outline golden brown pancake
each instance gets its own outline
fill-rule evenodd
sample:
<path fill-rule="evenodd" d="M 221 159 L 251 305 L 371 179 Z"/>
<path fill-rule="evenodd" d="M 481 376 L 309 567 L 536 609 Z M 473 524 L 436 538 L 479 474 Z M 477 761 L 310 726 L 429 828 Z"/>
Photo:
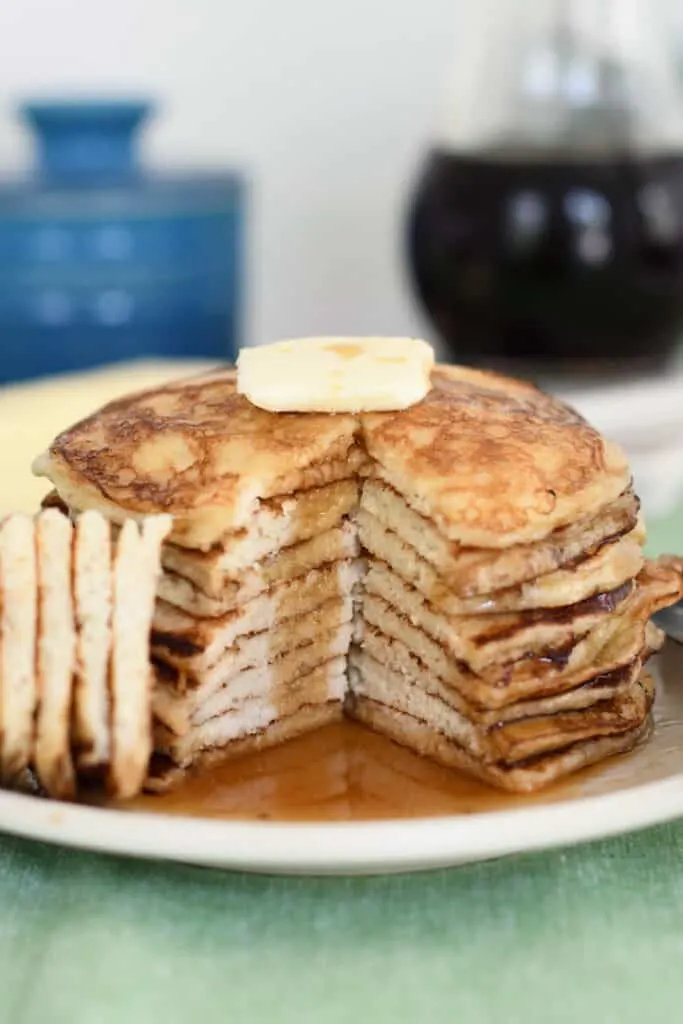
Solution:
<path fill-rule="evenodd" d="M 261 499 L 322 485 L 357 473 L 364 459 L 356 444 L 359 423 L 353 416 L 274 414 L 258 409 L 236 392 L 236 371 L 228 370 L 207 377 L 178 382 L 118 400 L 61 434 L 34 464 L 35 473 L 50 477 L 61 498 L 74 509 L 98 508 L 119 523 L 125 515 L 140 516 L 155 509 L 174 515 L 174 542 L 207 550 L 227 532 L 247 526 Z"/>
<path fill-rule="evenodd" d="M 565 709 L 546 714 L 529 715 L 487 726 L 471 721 L 444 692 L 408 684 L 405 679 L 364 652 L 350 664 L 352 684 L 350 707 L 352 713 L 356 703 L 369 700 L 428 724 L 433 732 L 446 737 L 465 749 L 469 755 L 485 764 L 502 762 L 509 764 L 557 751 L 577 742 L 627 732 L 641 725 L 651 706 L 651 697 L 645 693 L 640 684 L 640 666 L 636 665 L 628 678 L 604 698 L 580 709 Z"/>
<path fill-rule="evenodd" d="M 158 602 L 152 632 L 152 644 L 157 657 L 163 658 L 166 650 L 174 657 L 192 658 L 193 671 L 198 672 L 210 667 L 241 637 L 271 629 L 277 625 L 312 613 L 328 601 L 350 596 L 361 572 L 357 562 L 339 562 L 312 571 L 291 581 L 283 581 L 239 608 L 219 618 L 198 619 L 164 602 Z"/>
<path fill-rule="evenodd" d="M 415 587 L 431 603 L 454 615 L 493 614 L 503 612 L 518 612 L 535 609 L 564 607 L 580 602 L 599 593 L 613 590 L 637 575 L 644 562 L 641 539 L 635 530 L 611 542 L 600 545 L 596 551 L 570 565 L 504 589 L 469 597 L 461 597 L 444 583 L 437 569 L 378 519 L 361 508 L 357 515 L 360 540 L 364 549 L 378 560 L 386 564 L 406 582 Z"/>
<path fill-rule="evenodd" d="M 193 582 L 210 597 L 221 597 L 230 580 L 242 584 L 246 574 L 257 568 L 268 575 L 274 565 L 295 548 L 341 525 L 358 505 L 359 481 L 352 478 L 338 480 L 324 486 L 299 491 L 292 495 L 262 501 L 247 528 L 227 535 L 222 542 L 205 553 L 171 544 L 164 546 L 164 567 Z"/>
<path fill-rule="evenodd" d="M 447 537 L 466 545 L 498 548 L 532 542 L 615 500 L 629 484 L 629 471 L 622 453 L 564 404 L 526 384 L 457 367 L 438 367 L 433 374 L 433 388 L 423 402 L 401 412 L 371 415 L 275 414 L 259 410 L 237 393 L 232 369 L 204 378 L 178 382 L 110 403 L 103 410 L 61 434 L 34 466 L 34 471 L 50 478 L 64 501 L 79 510 L 95 506 L 115 518 L 161 510 L 175 516 L 174 541 L 206 550 L 228 532 L 247 525 L 260 500 L 329 482 L 359 471 L 364 463 L 363 446 L 376 465 L 376 472 L 401 492 L 417 511 L 432 518 Z"/>
<path fill-rule="evenodd" d="M 432 379 L 433 387 L 423 402 L 399 413 L 363 415 L 363 440 L 379 476 L 394 486 L 417 511 L 433 519 L 446 537 L 468 546 L 503 548 L 539 540 L 554 530 L 570 524 L 590 510 L 597 511 L 616 499 L 626 488 L 631 477 L 623 453 L 563 403 L 526 384 L 500 376 L 456 367 L 436 367 Z"/>
<path fill-rule="evenodd" d="M 646 634 L 643 647 L 625 645 L 626 638 L 622 636 L 623 646 L 616 649 L 610 658 L 607 652 L 586 673 L 567 679 L 565 689 L 546 695 L 538 692 L 529 699 L 523 699 L 523 694 L 514 702 L 501 706 L 485 706 L 478 702 L 480 698 L 486 699 L 486 693 L 472 676 L 462 671 L 455 680 L 442 678 L 421 661 L 418 656 L 401 641 L 375 627 L 367 627 L 357 647 L 351 651 L 351 662 L 362 669 L 363 659 L 366 655 L 408 684 L 435 694 L 454 707 L 473 724 L 489 727 L 516 720 L 567 711 L 579 711 L 611 697 L 637 674 L 657 646 L 657 638 Z"/>
<path fill-rule="evenodd" d="M 644 541 L 644 531 L 638 515 L 639 502 L 630 489 L 596 513 L 592 510 L 570 525 L 551 531 L 545 538 L 532 544 L 522 544 L 500 549 L 468 548 L 448 539 L 431 520 L 410 507 L 402 496 L 382 480 L 371 478 L 364 482 L 360 505 L 362 511 L 369 513 L 437 570 L 443 584 L 464 599 L 493 593 L 575 564 L 628 533 L 633 533 Z"/>
<path fill-rule="evenodd" d="M 261 735 L 280 723 L 294 722 L 297 715 L 306 710 L 325 709 L 325 722 L 341 715 L 342 698 L 346 688 L 346 662 L 344 657 L 335 657 L 325 663 L 319 664 L 305 674 L 288 682 L 286 703 L 282 704 L 254 699 L 245 701 L 237 708 L 226 710 L 205 721 L 194 724 L 180 736 L 158 722 L 155 731 L 155 749 L 181 765 L 189 766 L 208 751 L 218 748 L 229 755 L 231 744 L 241 744 L 250 737 Z M 295 728 L 291 734 L 277 735 L 276 743 L 301 730 Z"/>
<path fill-rule="evenodd" d="M 477 672 L 499 673 L 501 666 L 551 650 L 563 649 L 574 644 L 627 602 L 633 591 L 632 579 L 615 590 L 592 597 L 566 608 L 537 609 L 533 611 L 454 616 L 425 600 L 420 592 L 399 578 L 385 563 L 371 560 L 364 582 L 366 594 L 381 598 L 409 623 L 425 632 L 446 649 L 452 658 L 465 663 Z"/>
<path fill-rule="evenodd" d="M 192 727 L 203 724 L 220 715 L 229 713 L 238 714 L 249 702 L 277 706 L 283 690 L 290 691 L 296 680 L 334 658 L 344 657 L 349 648 L 351 627 L 349 622 L 325 631 L 321 630 L 313 641 L 288 650 L 280 656 L 266 657 L 255 666 L 235 671 L 218 686 L 208 683 L 181 693 L 166 686 L 163 677 L 159 676 L 153 699 L 153 711 L 157 719 L 177 735 L 182 735 Z M 341 702 L 343 691 L 336 698 Z M 328 693 L 325 699 L 334 699 Z"/>
<path fill-rule="evenodd" d="M 217 618 L 239 607 L 278 584 L 302 576 L 315 569 L 340 561 L 356 558 L 360 554 L 357 533 L 348 522 L 343 525 L 324 532 L 308 540 L 281 550 L 278 555 L 263 561 L 244 573 L 239 581 L 226 580 L 224 586 L 214 596 L 210 596 L 183 576 L 166 570 L 161 577 L 159 588 L 159 597 L 194 616 L 206 618 Z"/>
<path fill-rule="evenodd" d="M 598 674 L 605 674 L 632 662 L 645 649 L 658 647 L 658 633 L 649 623 L 650 616 L 683 593 L 682 577 L 668 566 L 648 561 L 638 578 L 636 591 L 617 613 L 604 616 L 600 624 L 576 642 L 564 648 L 539 650 L 508 664 L 484 664 L 476 672 L 454 655 L 445 638 L 409 619 L 378 594 L 367 593 L 361 612 L 362 629 L 357 632 L 362 645 L 368 627 L 403 645 L 432 675 L 460 692 L 464 699 L 484 710 L 510 707 L 522 701 L 546 698 L 572 690 Z M 436 623 L 437 630 L 446 628 L 444 623 Z M 388 646 L 386 658 L 391 660 L 391 650 Z M 435 625 L 431 617 L 427 624 Z"/>
<path fill-rule="evenodd" d="M 231 646 L 224 648 L 218 658 L 209 665 L 207 657 L 181 651 L 174 651 L 162 646 L 153 648 L 153 654 L 164 667 L 163 682 L 164 689 L 184 694 L 187 690 L 198 686 L 207 687 L 209 692 L 230 680 L 238 672 L 265 664 L 301 646 L 314 643 L 320 635 L 352 621 L 353 605 L 351 595 L 333 598 L 319 605 L 306 614 L 283 620 L 264 630 L 239 634 Z"/>
<path fill-rule="evenodd" d="M 628 731 L 576 742 L 557 750 L 538 757 L 515 763 L 488 763 L 474 757 L 458 742 L 433 728 L 431 724 L 366 697 L 361 697 L 353 705 L 353 717 L 375 731 L 379 732 L 423 756 L 428 757 L 447 767 L 463 771 L 495 787 L 513 792 L 534 792 L 571 773 L 615 755 L 629 751 L 647 736 L 652 727 L 648 711 L 639 725 Z"/>

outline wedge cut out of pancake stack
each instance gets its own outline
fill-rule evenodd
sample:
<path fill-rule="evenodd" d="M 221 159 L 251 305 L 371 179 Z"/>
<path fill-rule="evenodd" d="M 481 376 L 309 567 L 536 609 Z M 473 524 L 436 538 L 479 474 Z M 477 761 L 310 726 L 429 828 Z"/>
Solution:
<path fill-rule="evenodd" d="M 166 543 L 152 638 L 156 667 L 154 749 L 149 788 L 170 784 L 191 766 L 275 743 L 346 713 L 420 753 L 510 790 L 529 791 L 610 754 L 629 749 L 648 731 L 654 690 L 643 664 L 663 641 L 650 616 L 683 594 L 679 563 L 645 561 L 639 509 L 623 454 L 563 404 L 522 382 L 459 367 L 435 367 L 426 398 L 397 412 L 266 412 L 238 393 L 235 370 L 225 370 L 122 399 L 60 435 L 34 466 L 56 489 L 51 498 L 73 513 L 95 508 L 115 522 L 162 512 L 173 515 L 172 533 Z"/>
<path fill-rule="evenodd" d="M 29 785 L 34 777 L 49 796 L 73 799 L 82 783 L 102 785 L 113 796 L 128 797 L 139 791 L 146 776 L 151 747 L 150 712 L 152 677 L 149 653 L 150 629 L 160 565 L 160 547 L 171 521 L 164 516 L 145 519 L 141 527 L 129 520 L 113 544 L 109 521 L 95 511 L 87 511 L 73 522 L 58 509 L 47 509 L 35 517 L 13 514 L 0 523 L 0 722 L 1 726 L 0 765 L 4 784 Z"/>

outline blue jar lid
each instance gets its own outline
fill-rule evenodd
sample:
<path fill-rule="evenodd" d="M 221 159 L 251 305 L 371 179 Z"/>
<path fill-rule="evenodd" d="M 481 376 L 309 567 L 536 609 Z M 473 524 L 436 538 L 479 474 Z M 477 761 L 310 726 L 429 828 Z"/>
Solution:
<path fill-rule="evenodd" d="M 137 161 L 137 143 L 140 131 L 156 108 L 147 100 L 68 100 L 55 102 L 28 102 L 21 105 L 20 112 L 35 132 L 37 141 L 37 161 L 33 173 L 22 181 L 0 183 L 0 217 L 5 221 L 77 217 L 127 216 L 163 217 L 180 213 L 218 213 L 239 199 L 245 183 L 237 173 L 198 172 L 163 174 L 145 171 Z"/>
<path fill-rule="evenodd" d="M 21 105 L 20 110 L 24 118 L 36 131 L 38 142 L 38 171 L 46 180 L 84 183 L 82 179 L 113 180 L 128 177 L 137 171 L 135 147 L 139 130 L 152 111 L 152 103 L 145 101 L 63 101 L 59 102 L 28 102 Z"/>

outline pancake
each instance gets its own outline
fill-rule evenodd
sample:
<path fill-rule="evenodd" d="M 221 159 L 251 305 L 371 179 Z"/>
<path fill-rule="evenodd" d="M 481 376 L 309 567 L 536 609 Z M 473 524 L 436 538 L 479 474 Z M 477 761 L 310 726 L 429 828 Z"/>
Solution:
<path fill-rule="evenodd" d="M 278 584 L 237 610 L 215 619 L 198 619 L 164 602 L 157 603 L 152 634 L 152 646 L 157 657 L 164 658 L 167 650 L 173 658 L 179 655 L 194 658 L 193 671 L 198 672 L 211 667 L 226 650 L 234 645 L 238 637 L 264 631 L 280 623 L 309 614 L 322 605 L 343 595 L 350 596 L 362 572 L 358 561 L 344 561 L 322 567 L 294 580 Z"/>
<path fill-rule="evenodd" d="M 358 420 L 350 415 L 273 414 L 260 410 L 236 393 L 236 371 L 226 371 L 171 384 L 117 400 L 58 436 L 47 452 L 35 459 L 34 473 L 49 477 L 63 500 L 74 510 L 98 509 L 116 522 L 162 511 L 174 516 L 171 540 L 184 546 L 208 550 L 228 532 L 247 526 L 262 500 L 325 484 L 356 474 L 366 458 L 356 443 Z"/>
<path fill-rule="evenodd" d="M 366 630 L 361 643 L 352 653 L 352 660 L 362 670 L 362 659 L 365 654 L 411 685 L 419 687 L 430 693 L 435 693 L 475 724 L 489 727 L 527 717 L 553 714 L 561 711 L 585 709 L 598 702 L 608 699 L 637 673 L 656 647 L 656 638 L 645 637 L 644 646 L 636 649 L 627 647 L 626 656 L 633 654 L 630 660 L 609 660 L 592 668 L 589 676 L 567 681 L 567 688 L 553 694 L 519 698 L 515 703 L 488 708 L 477 702 L 476 683 L 464 673 L 459 677 L 457 686 L 450 680 L 445 680 L 431 670 L 403 642 L 371 627 Z"/>
<path fill-rule="evenodd" d="M 516 663 L 478 674 L 463 662 L 453 658 L 448 649 L 427 633 L 396 614 L 391 606 L 375 595 L 367 595 L 364 607 L 363 627 L 358 632 L 359 643 L 363 645 L 369 632 L 378 631 L 384 636 L 403 645 L 430 673 L 461 693 L 468 702 L 482 709 L 499 710 L 519 702 L 551 697 L 573 689 L 598 673 L 606 672 L 631 662 L 646 645 L 646 625 L 629 614 L 608 619 L 599 627 L 580 641 L 555 662 L 546 655 L 522 659 Z"/>
<path fill-rule="evenodd" d="M 72 582 L 72 549 L 73 531 L 71 521 L 56 510 L 48 509 L 38 516 L 36 522 L 36 541 L 38 572 L 38 616 L 39 628 L 36 660 L 39 697 L 35 746 L 35 765 L 37 775 L 46 792 L 53 797 L 64 799 L 72 798 L 76 791 L 76 779 L 71 752 L 71 722 L 76 636 L 73 609 Z"/>
<path fill-rule="evenodd" d="M 178 769 L 270 744 L 340 714 L 345 695 L 352 715 L 423 753 L 472 772 L 503 788 L 534 788 L 584 764 L 630 746 L 646 731 L 652 694 L 640 678 L 643 664 L 661 639 L 648 618 L 683 593 L 683 566 L 643 562 L 644 530 L 624 455 L 572 410 L 528 384 L 465 368 L 437 367 L 426 399 L 402 412 L 333 415 L 266 413 L 236 394 L 234 370 L 226 370 L 121 399 L 59 436 L 34 467 L 49 479 L 70 514 L 97 508 L 121 527 L 123 550 L 132 544 L 131 521 L 162 511 L 173 515 L 172 531 L 163 548 L 151 642 L 155 666 L 153 694 L 139 628 L 131 650 L 136 669 L 125 691 L 122 654 L 112 658 L 112 771 L 116 792 L 132 794 L 145 777 L 152 788 L 177 777 Z M 126 638 L 121 581 L 111 625 L 115 645 Z M 150 700 L 154 710 L 154 760 L 150 768 Z M 101 726 L 106 707 L 101 702 L 96 717 Z"/>
<path fill-rule="evenodd" d="M 89 511 L 76 518 L 73 557 L 74 612 L 77 634 L 74 687 L 74 743 L 79 771 L 93 772 L 102 770 L 109 762 L 111 750 L 110 735 L 111 700 L 109 690 L 109 661 L 111 645 L 112 584 L 110 523 L 96 512 Z"/>
<path fill-rule="evenodd" d="M 629 485 L 630 473 L 621 449 L 604 438 L 566 405 L 530 385 L 495 374 L 442 365 L 433 371 L 432 389 L 423 401 L 402 412 L 363 415 L 363 441 L 378 475 L 398 491 L 414 509 L 433 520 L 448 539 L 471 547 L 502 548 L 535 542 L 616 500 Z"/>
<path fill-rule="evenodd" d="M 255 564 L 269 558 L 278 559 L 282 550 L 291 548 L 338 526 L 357 507 L 359 487 L 357 479 L 341 479 L 325 486 L 301 490 L 291 495 L 261 502 L 248 527 L 224 536 L 221 542 L 205 553 L 171 544 L 164 545 L 163 560 L 164 567 L 189 580 L 210 597 L 219 597 L 228 580 L 241 582 L 244 574 L 250 571 Z"/>
<path fill-rule="evenodd" d="M 356 531 L 348 522 L 298 544 L 283 549 L 278 555 L 258 564 L 243 574 L 240 580 L 227 580 L 219 595 L 212 597 L 208 596 L 194 584 L 176 574 L 165 571 L 160 579 L 158 593 L 160 599 L 183 610 L 196 617 L 217 618 L 243 605 L 275 585 L 302 576 L 319 567 L 354 558 L 359 554 L 359 544 Z"/>
<path fill-rule="evenodd" d="M 348 415 L 266 413 L 236 393 L 234 370 L 170 384 L 110 403 L 102 410 L 61 434 L 34 464 L 34 471 L 51 479 L 61 498 L 73 509 L 99 508 L 118 522 L 123 516 L 165 511 L 175 516 L 172 539 L 186 546 L 207 550 L 227 532 L 247 526 L 260 501 L 356 474 L 371 456 L 378 475 L 399 491 L 416 510 L 434 520 L 447 538 L 471 546 L 498 548 L 534 542 L 619 498 L 630 482 L 628 468 L 622 453 L 564 404 L 524 383 L 459 367 L 437 367 L 433 373 L 432 388 L 425 400 L 399 413 Z"/>
<path fill-rule="evenodd" d="M 671 599 L 670 586 L 681 579 L 667 569 L 661 579 L 659 566 L 647 562 L 635 593 L 618 614 L 605 616 L 598 626 L 575 644 L 565 649 L 547 650 L 504 666 L 485 666 L 478 674 L 454 656 L 444 641 L 401 614 L 378 594 L 366 594 L 363 606 L 363 619 L 358 631 L 362 644 L 368 626 L 401 643 L 433 674 L 462 693 L 469 702 L 485 709 L 499 709 L 518 702 L 556 695 L 573 689 L 597 674 L 604 674 L 632 662 L 645 647 L 657 648 L 659 633 L 649 622 L 650 616 Z"/>
<path fill-rule="evenodd" d="M 420 591 L 428 601 L 455 615 L 523 611 L 531 609 L 565 607 L 582 601 L 599 593 L 613 590 L 637 576 L 645 560 L 638 531 L 632 531 L 621 538 L 601 545 L 594 554 L 589 554 L 577 564 L 538 576 L 534 579 L 502 590 L 467 598 L 453 593 L 433 566 L 370 513 L 361 509 L 357 516 L 360 540 L 364 548 L 378 560 L 385 563 L 406 582 Z"/>
<path fill-rule="evenodd" d="M 286 704 L 255 699 L 246 701 L 239 707 L 225 712 L 195 726 L 179 737 L 162 725 L 155 726 L 155 750 L 181 767 L 187 767 L 209 751 L 220 747 L 221 756 L 230 756 L 230 745 L 246 741 L 250 744 L 246 749 L 258 749 L 269 742 L 263 735 L 271 726 L 280 726 L 271 741 L 278 742 L 301 731 L 295 717 L 301 712 L 315 708 L 324 709 L 323 721 L 329 721 L 341 716 L 342 701 L 346 688 L 346 658 L 338 657 L 316 667 L 309 673 L 291 681 L 287 687 Z M 291 723 L 292 729 L 285 728 L 287 721 Z M 261 736 L 260 742 L 254 743 L 255 738 Z M 320 720 L 316 715 L 315 721 L 318 725 Z M 239 752 L 246 750 L 243 744 Z"/>
<path fill-rule="evenodd" d="M 532 792 L 548 786 L 567 775 L 612 756 L 629 751 L 647 736 L 653 726 L 649 714 L 640 725 L 628 731 L 573 743 L 562 749 L 539 757 L 517 763 L 484 763 L 469 755 L 463 747 L 428 724 L 400 711 L 365 697 L 358 697 L 353 706 L 353 717 L 370 728 L 394 740 L 398 743 L 449 768 L 463 771 L 497 788 L 519 793 Z"/>
<path fill-rule="evenodd" d="M 34 717 L 38 700 L 36 669 L 37 603 L 37 570 L 33 520 L 27 516 L 15 513 L 0 523 L 0 734 L 2 738 L 0 765 L 3 779 L 9 783 L 20 776 L 29 763 L 33 753 L 34 733 Z"/>
<path fill-rule="evenodd" d="M 630 533 L 643 544 L 644 531 L 638 515 L 640 503 L 629 489 L 599 511 L 580 516 L 573 524 L 550 531 L 543 539 L 531 544 L 521 544 L 502 549 L 468 548 L 448 539 L 431 519 L 419 513 L 406 502 L 404 498 L 382 480 L 371 478 L 364 482 L 360 501 L 361 509 L 369 513 L 435 569 L 443 582 L 455 595 L 464 599 L 493 593 L 535 579 L 565 566 L 571 568 L 587 556 L 591 556 L 603 545 Z"/>
<path fill-rule="evenodd" d="M 112 754 L 110 763 L 109 786 L 112 794 L 122 799 L 135 795 L 140 789 L 146 776 L 152 747 L 151 720 L 152 671 L 150 661 L 150 628 L 160 567 L 160 553 L 161 543 L 170 530 L 170 517 L 161 516 L 145 519 L 140 529 L 132 519 L 127 520 L 120 533 L 113 564 L 113 589 L 111 683 L 112 708 L 111 717 Z"/>
<path fill-rule="evenodd" d="M 147 518 L 139 528 L 132 520 L 124 526 L 112 558 L 110 524 L 95 511 L 73 519 L 56 507 L 45 508 L 35 517 L 13 514 L 0 523 L 0 709 L 2 713 L 0 759 L 3 783 L 58 799 L 74 799 L 84 783 L 101 782 L 109 771 L 111 792 L 124 796 L 138 791 L 146 775 L 151 741 L 150 630 L 160 564 L 159 549 L 170 524 L 166 516 Z"/>
<path fill-rule="evenodd" d="M 486 727 L 471 721 L 443 694 L 414 685 L 364 652 L 352 662 L 351 714 L 359 701 L 368 700 L 428 724 L 433 731 L 458 744 L 469 756 L 485 765 L 501 763 L 512 764 L 554 752 L 581 741 L 628 732 L 642 725 L 651 705 L 652 695 L 643 688 L 639 679 L 639 666 L 623 685 L 601 701 L 596 701 L 587 708 L 559 710 L 549 714 L 528 716 Z"/>
<path fill-rule="evenodd" d="M 323 633 L 348 623 L 352 625 L 353 603 L 350 595 L 330 599 L 304 615 L 286 620 L 260 632 L 241 634 L 230 647 L 224 649 L 214 663 L 207 664 L 203 656 L 184 655 L 163 649 L 153 651 L 164 666 L 164 686 L 182 694 L 188 689 L 199 686 L 211 689 L 242 670 L 268 664 L 272 660 L 305 644 L 311 644 Z"/>
<path fill-rule="evenodd" d="M 437 642 L 444 645 L 453 659 L 464 662 L 474 671 L 500 672 L 500 666 L 548 650 L 562 649 L 575 643 L 626 602 L 633 592 L 632 581 L 614 590 L 600 594 L 565 608 L 541 609 L 529 612 L 453 616 L 425 600 L 418 590 L 401 580 L 385 563 L 370 560 L 364 582 L 365 595 L 377 595 L 407 620 L 427 633 Z"/>
<path fill-rule="evenodd" d="M 632 681 L 619 687 L 613 695 L 586 708 L 558 711 L 550 715 L 518 719 L 489 730 L 491 753 L 494 760 L 508 764 L 515 764 L 563 749 L 579 742 L 628 733 L 642 726 L 652 706 L 655 687 L 646 688 L 641 677 L 635 672 Z"/>
<path fill-rule="evenodd" d="M 288 691 L 297 679 L 310 673 L 318 666 L 332 659 L 345 656 L 349 648 L 351 636 L 351 624 L 347 623 L 319 633 L 314 641 L 285 651 L 279 655 L 250 667 L 227 673 L 182 693 L 171 689 L 163 675 L 159 677 L 154 691 L 152 704 L 154 716 L 173 732 L 181 736 L 191 725 L 198 725 L 221 714 L 238 709 L 244 702 L 261 700 L 277 706 L 283 699 L 283 690 Z"/>

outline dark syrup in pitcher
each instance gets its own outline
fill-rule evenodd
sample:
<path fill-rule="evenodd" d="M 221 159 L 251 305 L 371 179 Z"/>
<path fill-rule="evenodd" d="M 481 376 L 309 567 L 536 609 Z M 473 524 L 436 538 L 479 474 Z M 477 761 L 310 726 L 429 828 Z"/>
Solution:
<path fill-rule="evenodd" d="M 408 223 L 409 260 L 420 299 L 453 359 L 464 362 L 551 372 L 566 365 L 575 370 L 604 367 L 609 370 L 655 368 L 661 364 L 674 347 L 683 322 L 683 154 L 597 159 L 543 157 L 504 152 L 478 157 L 436 149 L 429 155 L 415 193 Z"/>

